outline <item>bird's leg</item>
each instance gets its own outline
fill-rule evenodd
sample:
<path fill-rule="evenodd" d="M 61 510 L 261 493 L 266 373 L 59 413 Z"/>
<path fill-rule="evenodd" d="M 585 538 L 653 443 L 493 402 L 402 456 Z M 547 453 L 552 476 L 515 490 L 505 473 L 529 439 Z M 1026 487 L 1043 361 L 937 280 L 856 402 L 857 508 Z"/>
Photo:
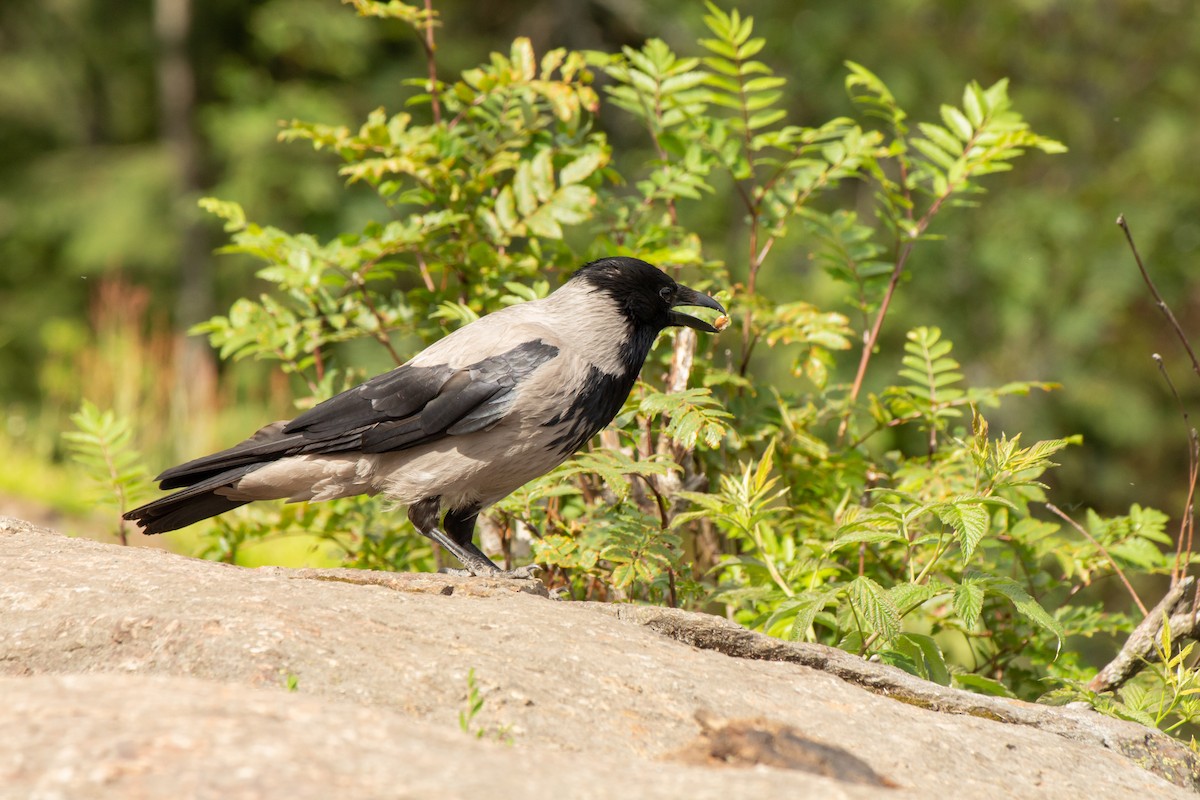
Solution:
<path fill-rule="evenodd" d="M 409 506 L 408 515 L 419 532 L 439 544 L 459 560 L 466 570 L 442 570 L 450 574 L 464 574 L 474 576 L 519 578 L 532 578 L 533 574 L 529 567 L 511 571 L 502 570 L 474 545 L 472 539 L 478 509 L 447 513 L 445 523 L 445 531 L 439 528 L 440 497 L 435 497 L 422 500 Z"/>
<path fill-rule="evenodd" d="M 444 519 L 444 530 L 449 537 L 472 558 L 476 558 L 490 565 L 496 572 L 484 573 L 497 577 L 524 579 L 533 579 L 539 568 L 535 565 L 529 565 L 513 570 L 500 570 L 473 542 L 474 531 L 479 511 L 478 507 L 469 507 L 465 509 L 448 511 Z M 473 576 L 482 574 L 475 571 L 473 565 L 461 556 L 458 556 Z"/>
<path fill-rule="evenodd" d="M 431 497 L 409 506 L 408 516 L 419 532 L 439 544 L 462 563 L 470 575 L 492 575 L 502 570 L 472 545 L 468 548 L 439 528 L 440 497 Z"/>

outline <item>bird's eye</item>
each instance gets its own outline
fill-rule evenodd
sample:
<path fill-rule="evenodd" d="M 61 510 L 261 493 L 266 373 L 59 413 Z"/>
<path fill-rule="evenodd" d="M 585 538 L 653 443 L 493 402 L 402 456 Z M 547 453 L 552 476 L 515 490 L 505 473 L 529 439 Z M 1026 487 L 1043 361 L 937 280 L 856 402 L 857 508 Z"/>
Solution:
<path fill-rule="evenodd" d="M 672 287 L 668 286 L 663 286 L 665 287 L 661 288 L 659 293 L 661 298 L 665 301 L 669 303 L 672 299 L 674 293 Z"/>

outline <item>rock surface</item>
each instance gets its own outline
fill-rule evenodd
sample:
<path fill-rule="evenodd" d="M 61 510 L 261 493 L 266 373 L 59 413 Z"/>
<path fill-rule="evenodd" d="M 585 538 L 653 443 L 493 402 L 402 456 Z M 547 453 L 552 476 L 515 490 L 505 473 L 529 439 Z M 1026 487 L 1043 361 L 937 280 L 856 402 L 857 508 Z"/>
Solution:
<path fill-rule="evenodd" d="M 243 569 L 147 550 L 70 539 L 16 520 L 0 521 L 0 797 L 264 798 L 391 797 L 729 798 L 818 796 L 831 798 L 1194 797 L 1197 764 L 1186 749 L 1153 731 L 1084 711 L 1050 709 L 948 690 L 826 648 L 779 643 L 703 614 L 553 601 L 535 583 L 329 570 Z M 471 669 L 482 706 L 462 731 Z"/>

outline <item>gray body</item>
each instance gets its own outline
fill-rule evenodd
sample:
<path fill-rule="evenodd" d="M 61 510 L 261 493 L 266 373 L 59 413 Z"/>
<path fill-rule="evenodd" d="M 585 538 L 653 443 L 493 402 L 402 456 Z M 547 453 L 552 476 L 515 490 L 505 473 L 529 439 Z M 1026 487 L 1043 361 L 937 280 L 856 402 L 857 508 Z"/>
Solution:
<path fill-rule="evenodd" d="M 318 501 L 363 494 L 381 494 L 405 506 L 418 530 L 449 549 L 475 574 L 500 571 L 472 543 L 478 512 L 559 465 L 613 419 L 628 395 L 659 331 L 676 324 L 716 333 L 714 326 L 674 310 L 675 305 L 702 305 L 725 312 L 717 301 L 679 284 L 653 266 L 635 259 L 613 258 L 589 263 L 549 297 L 493 312 L 437 341 L 405 364 L 327 400 L 292 420 L 273 423 L 234 447 L 166 470 L 158 478 L 161 488 L 180 490 L 125 514 L 150 534 L 173 530 L 256 500 Z"/>
<path fill-rule="evenodd" d="M 571 406 L 574 389 L 584 384 L 592 367 L 616 379 L 625 371 L 618 354 L 623 325 L 612 298 L 595 296 L 586 284 L 568 285 L 548 297 L 493 312 L 443 338 L 406 363 L 406 367 L 446 367 L 459 371 L 488 358 L 501 356 L 528 342 L 538 341 L 559 351 L 538 365 L 512 390 L 507 411 L 492 427 L 446 437 L 396 452 L 308 455 L 283 458 L 253 472 L 218 493 L 235 500 L 325 500 L 362 494 L 382 494 L 406 506 L 430 496 L 434 486 L 444 508 L 491 505 L 531 480 L 553 469 L 572 454 L 549 444 L 564 435 L 574 420 L 546 424 Z"/>

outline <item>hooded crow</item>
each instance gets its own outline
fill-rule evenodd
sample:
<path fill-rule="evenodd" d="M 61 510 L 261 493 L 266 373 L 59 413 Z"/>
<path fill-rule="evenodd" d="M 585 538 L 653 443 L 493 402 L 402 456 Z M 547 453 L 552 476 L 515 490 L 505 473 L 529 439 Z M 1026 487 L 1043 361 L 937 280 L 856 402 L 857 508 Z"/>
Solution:
<path fill-rule="evenodd" d="M 658 334 L 667 327 L 683 325 L 715 334 L 717 327 L 674 309 L 680 306 L 702 306 L 726 314 L 717 300 L 680 284 L 648 262 L 618 256 L 588 263 L 547 298 L 508 307 L 480 318 L 432 344 L 403 365 L 330 398 L 291 420 L 272 423 L 234 447 L 170 468 L 157 477 L 163 490 L 180 490 L 124 514 L 148 535 L 171 531 L 257 500 L 317 501 L 363 494 L 381 494 L 405 506 L 416 529 L 451 552 L 472 575 L 530 576 L 529 569 L 504 572 L 472 543 L 479 512 L 564 461 L 610 422 L 623 405 Z"/>

